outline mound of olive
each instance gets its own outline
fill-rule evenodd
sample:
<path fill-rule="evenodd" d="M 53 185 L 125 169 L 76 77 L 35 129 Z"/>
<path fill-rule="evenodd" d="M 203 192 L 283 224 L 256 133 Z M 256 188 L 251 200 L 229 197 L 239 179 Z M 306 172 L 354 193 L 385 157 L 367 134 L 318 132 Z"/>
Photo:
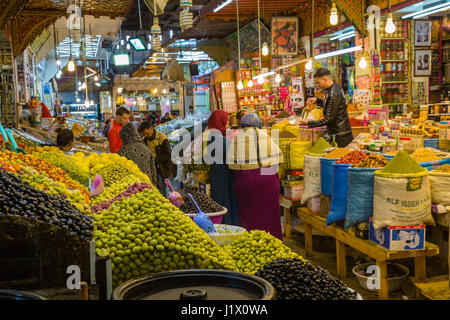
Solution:
<path fill-rule="evenodd" d="M 173 205 L 156 190 L 147 188 L 140 192 L 115 202 L 105 211 L 100 215 L 94 215 L 97 228 L 94 232 L 96 243 L 96 253 L 112 259 L 113 283 L 115 287 L 123 282 L 136 277 L 157 272 L 184 269 L 215 269 L 236 270 L 235 264 L 229 253 L 220 247 L 201 229 L 188 217 Z"/>
<path fill-rule="evenodd" d="M 253 230 L 245 233 L 229 245 L 225 246 L 224 249 L 230 252 L 236 263 L 237 268 L 242 272 L 250 273 L 254 273 L 264 266 L 265 264 L 278 258 L 302 258 L 281 242 L 280 240 L 265 232 L 266 231 L 257 230 Z"/>
<path fill-rule="evenodd" d="M 344 283 L 330 275 L 326 270 L 318 266 L 314 266 L 307 262 L 296 259 L 288 259 L 280 258 L 267 264 L 255 274 L 263 278 L 271 283 L 275 288 L 278 300 L 355 300 L 357 295 L 355 291 L 351 291 Z"/>
<path fill-rule="evenodd" d="M 58 196 L 53 196 L 43 191 L 32 188 L 28 183 L 23 181 L 13 174 L 0 170 L 0 215 L 6 215 L 19 216 L 36 219 L 46 223 L 53 224 L 79 236 L 82 239 L 88 240 L 92 239 L 93 222 L 91 217 L 82 213 L 68 201 Z"/>
<path fill-rule="evenodd" d="M 197 203 L 202 211 L 206 213 L 211 213 L 220 212 L 224 210 L 225 209 L 209 197 L 200 192 L 196 192 L 193 196 L 194 199 Z M 197 213 L 197 211 L 195 207 L 189 199 L 188 197 L 183 197 L 184 203 L 178 208 L 185 213 L 190 214 Z"/>

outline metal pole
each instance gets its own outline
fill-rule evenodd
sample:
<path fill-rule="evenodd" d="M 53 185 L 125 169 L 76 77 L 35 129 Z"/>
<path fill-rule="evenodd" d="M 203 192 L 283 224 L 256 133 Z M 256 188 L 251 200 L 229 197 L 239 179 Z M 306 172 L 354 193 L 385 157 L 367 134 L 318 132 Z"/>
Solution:
<path fill-rule="evenodd" d="M 259 57 L 259 64 L 260 70 L 262 69 L 261 52 L 261 40 L 260 21 L 260 0 L 258 0 L 258 39 Z"/>
<path fill-rule="evenodd" d="M 311 37 L 310 54 L 311 58 L 313 58 L 314 54 L 314 13 L 315 15 L 314 8 L 315 2 L 316 1 L 312 0 L 312 11 L 311 22 L 312 20 L 311 29 Z"/>
<path fill-rule="evenodd" d="M 237 20 L 237 27 L 238 45 L 238 69 L 240 73 L 240 64 L 241 58 L 240 53 L 241 55 L 240 48 L 240 33 L 239 29 L 240 29 L 239 19 L 239 15 L 238 2 L 240 0 L 236 0 L 236 4 Z"/>
<path fill-rule="evenodd" d="M 139 17 L 140 29 L 142 29 L 142 25 L 141 12 L 140 4 L 140 0 L 138 0 L 138 5 Z"/>

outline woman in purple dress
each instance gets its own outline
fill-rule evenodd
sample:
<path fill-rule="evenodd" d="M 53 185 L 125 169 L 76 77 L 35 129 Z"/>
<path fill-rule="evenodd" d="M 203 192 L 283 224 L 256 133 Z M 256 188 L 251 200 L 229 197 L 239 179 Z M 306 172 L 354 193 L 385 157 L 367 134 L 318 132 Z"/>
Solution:
<path fill-rule="evenodd" d="M 282 152 L 267 133 L 261 130 L 261 121 L 256 114 L 247 114 L 241 120 L 241 129 L 229 147 L 227 154 L 227 163 L 232 170 L 235 170 L 235 179 L 234 188 L 238 204 L 239 218 L 239 225 L 249 230 L 263 230 L 282 240 L 282 233 L 280 215 L 279 195 L 280 191 L 280 183 L 277 172 L 279 163 L 283 161 L 282 156 Z"/>

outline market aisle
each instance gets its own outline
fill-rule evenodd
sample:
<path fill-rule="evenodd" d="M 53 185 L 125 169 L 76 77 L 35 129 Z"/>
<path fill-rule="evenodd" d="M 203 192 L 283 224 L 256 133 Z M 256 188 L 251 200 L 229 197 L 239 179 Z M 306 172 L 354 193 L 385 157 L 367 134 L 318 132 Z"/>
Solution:
<path fill-rule="evenodd" d="M 332 276 L 337 277 L 336 254 L 331 250 L 327 250 L 327 252 L 314 251 L 313 257 L 306 258 L 314 265 L 318 265 L 329 271 Z M 356 279 L 352 277 L 351 267 L 355 265 L 356 261 L 350 253 L 347 256 L 348 277 L 343 282 L 356 291 L 362 296 L 364 300 L 378 300 L 378 296 L 377 292 L 370 292 L 362 289 Z M 293 231 L 290 238 L 284 238 L 283 241 L 290 249 L 304 257 L 305 257 L 304 237 L 303 234 Z M 416 300 L 414 286 L 410 283 L 404 284 L 405 293 L 409 300 Z M 389 294 L 391 300 L 403 300 L 404 293 L 400 292 L 393 292 Z M 321 240 L 315 240 L 318 242 Z"/>

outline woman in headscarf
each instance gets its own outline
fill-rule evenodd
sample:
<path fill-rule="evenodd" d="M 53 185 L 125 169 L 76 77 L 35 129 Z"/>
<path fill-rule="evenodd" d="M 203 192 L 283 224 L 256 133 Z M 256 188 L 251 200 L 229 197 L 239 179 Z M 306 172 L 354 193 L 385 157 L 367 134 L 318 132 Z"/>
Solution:
<path fill-rule="evenodd" d="M 204 155 L 205 162 L 210 165 L 210 174 L 211 196 L 213 200 L 227 209 L 228 213 L 223 217 L 222 224 L 238 225 L 238 212 L 237 203 L 233 188 L 234 180 L 234 172 L 227 167 L 226 160 L 226 153 L 229 142 L 226 137 L 226 128 L 228 121 L 228 113 L 222 110 L 217 110 L 212 113 L 208 121 L 208 126 L 209 132 Z"/>
<path fill-rule="evenodd" d="M 256 114 L 250 113 L 242 117 L 241 122 L 242 128 L 234 139 L 227 153 L 227 162 L 230 168 L 235 170 L 235 178 L 234 189 L 237 199 L 239 214 L 239 225 L 249 230 L 263 230 L 267 232 L 281 240 L 282 236 L 279 199 L 280 187 L 280 183 L 277 172 L 278 166 L 283 160 L 282 153 L 277 145 L 266 132 L 261 130 L 261 121 Z"/>
<path fill-rule="evenodd" d="M 122 145 L 118 152 L 119 155 L 124 156 L 128 159 L 133 161 L 139 168 L 139 169 L 149 177 L 153 185 L 156 186 L 157 184 L 156 174 L 155 159 L 153 154 L 147 146 L 142 142 L 136 127 L 133 123 L 129 122 L 123 126 L 120 131 L 119 134 L 123 144 Z"/>

